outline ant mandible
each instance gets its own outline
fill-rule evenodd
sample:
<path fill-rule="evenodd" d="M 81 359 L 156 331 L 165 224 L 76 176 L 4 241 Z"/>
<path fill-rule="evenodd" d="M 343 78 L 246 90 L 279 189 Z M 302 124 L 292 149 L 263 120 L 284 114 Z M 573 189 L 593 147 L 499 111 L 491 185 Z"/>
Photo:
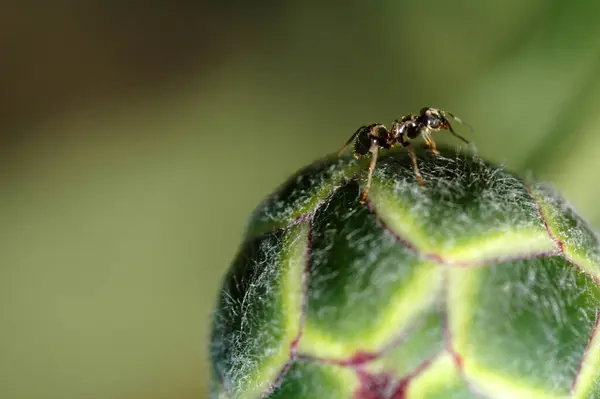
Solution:
<path fill-rule="evenodd" d="M 361 197 L 361 203 L 365 203 L 371 184 L 373 171 L 376 165 L 378 153 L 381 148 L 387 149 L 399 145 L 408 148 L 411 158 L 414 171 L 420 186 L 425 187 L 418 167 L 416 155 L 411 142 L 420 135 L 424 138 L 426 144 L 435 155 L 440 155 L 432 136 L 433 132 L 447 129 L 455 136 L 467 144 L 470 142 L 455 132 L 448 120 L 448 116 L 472 130 L 469 126 L 450 112 L 424 106 L 417 115 L 412 113 L 394 121 L 390 131 L 383 124 L 375 123 L 361 127 L 353 134 L 340 151 L 341 156 L 352 143 L 354 148 L 353 154 L 357 159 L 370 153 L 372 154 L 366 185 Z"/>

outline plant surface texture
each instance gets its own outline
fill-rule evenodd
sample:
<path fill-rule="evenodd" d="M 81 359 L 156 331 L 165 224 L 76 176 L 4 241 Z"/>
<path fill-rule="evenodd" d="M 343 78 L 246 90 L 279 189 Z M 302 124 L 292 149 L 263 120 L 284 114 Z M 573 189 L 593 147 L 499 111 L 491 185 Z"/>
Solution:
<path fill-rule="evenodd" d="M 391 151 L 379 158 L 366 205 L 358 202 L 366 177 L 368 160 L 358 161 L 350 157 L 324 159 L 300 171 L 261 204 L 251 217 L 244 241 L 223 282 L 215 310 L 211 346 L 213 373 L 211 399 L 299 398 L 410 399 L 429 398 L 500 398 L 505 399 L 600 398 L 600 283 L 600 253 L 597 236 L 564 200 L 547 186 L 523 180 L 476 157 L 445 151 L 438 157 L 420 151 L 419 163 L 425 184 L 423 189 L 417 182 L 407 152 Z"/>

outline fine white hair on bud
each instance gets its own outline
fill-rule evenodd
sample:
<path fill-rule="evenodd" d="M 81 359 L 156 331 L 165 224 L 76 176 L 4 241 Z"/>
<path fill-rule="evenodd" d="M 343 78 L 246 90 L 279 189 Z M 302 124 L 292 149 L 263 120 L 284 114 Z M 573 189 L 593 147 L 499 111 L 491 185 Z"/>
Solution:
<path fill-rule="evenodd" d="M 442 149 L 439 156 L 419 150 L 418 157 L 423 186 L 417 181 L 409 154 L 401 150 L 380 153 L 365 204 L 360 202 L 370 161 L 348 157 L 329 157 L 300 170 L 259 205 L 251 217 L 241 247 L 224 279 L 215 310 L 211 346 L 213 373 L 212 398 L 402 398 L 406 397 L 581 398 L 600 397 L 600 239 L 568 202 L 547 185 L 519 177 L 479 158 Z"/>

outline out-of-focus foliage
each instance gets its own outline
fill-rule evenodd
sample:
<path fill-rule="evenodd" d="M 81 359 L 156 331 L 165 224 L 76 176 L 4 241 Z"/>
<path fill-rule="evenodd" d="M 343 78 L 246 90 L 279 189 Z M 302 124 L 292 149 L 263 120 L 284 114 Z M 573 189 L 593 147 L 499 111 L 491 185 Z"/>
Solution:
<path fill-rule="evenodd" d="M 461 132 L 476 143 L 480 156 L 524 174 L 526 169 L 556 185 L 588 219 L 600 223 L 596 172 L 598 168 L 600 85 L 600 3 L 593 1 L 423 1 L 347 2 L 342 7 L 315 1 L 197 3 L 178 1 L 123 6 L 81 2 L 78 6 L 28 8 L 26 4 L 0 6 L 0 163 L 0 397 L 20 399 L 139 398 L 202 398 L 208 393 L 207 342 L 210 314 L 221 276 L 234 257 L 249 213 L 266 194 L 298 168 L 337 149 L 359 125 L 376 121 L 388 124 L 395 118 L 428 105 L 450 110 L 474 126 L 475 133 Z M 454 143 L 451 136 L 439 134 L 439 142 Z"/>

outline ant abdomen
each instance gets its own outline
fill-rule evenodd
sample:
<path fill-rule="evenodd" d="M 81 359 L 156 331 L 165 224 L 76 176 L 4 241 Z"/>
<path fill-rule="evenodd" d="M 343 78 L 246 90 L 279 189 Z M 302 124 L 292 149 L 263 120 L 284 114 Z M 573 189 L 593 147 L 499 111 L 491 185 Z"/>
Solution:
<path fill-rule="evenodd" d="M 355 141 L 354 146 L 354 155 L 357 156 L 366 155 L 370 150 L 372 145 L 371 130 L 368 126 L 364 126 L 358 134 Z"/>
<path fill-rule="evenodd" d="M 356 139 L 354 143 L 354 152 L 355 156 L 365 155 L 371 151 L 372 151 L 374 145 L 386 148 L 389 148 L 388 141 L 389 130 L 383 125 L 379 124 L 372 124 L 370 125 L 361 127 L 357 133 Z"/>

